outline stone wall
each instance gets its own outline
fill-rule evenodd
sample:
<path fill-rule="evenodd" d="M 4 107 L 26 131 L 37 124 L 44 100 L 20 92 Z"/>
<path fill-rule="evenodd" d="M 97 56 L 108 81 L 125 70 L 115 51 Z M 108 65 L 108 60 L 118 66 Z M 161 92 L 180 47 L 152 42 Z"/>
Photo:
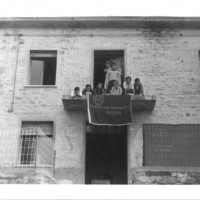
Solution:
<path fill-rule="evenodd" d="M 45 170 L 23 169 L 9 169 L 5 170 L 0 170 L 0 184 L 55 184 L 60 183 L 55 179 L 53 178 L 52 174 L 47 171 L 49 170 Z"/>
<path fill-rule="evenodd" d="M 178 30 L 122 29 L 54 29 L 5 29 L 0 31 L 0 102 L 1 106 L 0 111 L 1 120 L 0 129 L 20 129 L 22 120 L 31 121 L 54 121 L 54 133 L 56 156 L 56 176 L 60 178 L 73 179 L 73 183 L 84 183 L 85 159 L 85 124 L 87 120 L 87 113 L 79 112 L 66 112 L 62 104 L 62 95 L 70 93 L 74 86 L 79 85 L 82 89 L 87 82 L 93 84 L 93 51 L 98 50 L 121 49 L 125 51 L 125 76 L 129 75 L 133 78 L 140 77 L 147 95 L 157 95 L 157 100 L 154 112 L 133 113 L 133 123 L 129 128 L 129 168 L 142 167 L 143 151 L 142 124 L 147 123 L 170 123 L 174 124 L 183 123 L 200 123 L 200 83 L 199 56 L 200 30 L 186 30 L 182 29 Z M 29 56 L 30 50 L 57 50 L 57 63 L 56 86 L 50 87 L 33 87 L 28 85 L 30 57 Z M 71 176 L 71 174 L 77 174 L 78 171 L 79 176 Z M 21 35 L 18 42 L 18 34 Z M 129 173 L 129 179 L 133 175 Z"/>
<path fill-rule="evenodd" d="M 158 184 L 167 185 L 165 184 L 172 185 L 176 185 L 185 184 L 189 185 L 194 184 L 200 184 L 200 174 L 199 170 L 195 171 L 190 170 L 186 169 L 168 170 L 153 170 L 153 171 L 146 169 L 148 170 L 143 169 L 145 170 L 135 170 L 133 173 L 132 180 L 132 184 Z"/>

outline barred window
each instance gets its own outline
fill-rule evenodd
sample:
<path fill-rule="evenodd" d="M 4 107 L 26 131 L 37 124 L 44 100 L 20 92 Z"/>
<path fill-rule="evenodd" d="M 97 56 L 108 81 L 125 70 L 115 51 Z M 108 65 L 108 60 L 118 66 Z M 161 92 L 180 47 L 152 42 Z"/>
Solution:
<path fill-rule="evenodd" d="M 54 157 L 54 153 L 53 132 L 53 122 L 22 122 L 21 136 L 20 143 L 20 164 L 25 165 L 50 165 L 53 163 Z"/>

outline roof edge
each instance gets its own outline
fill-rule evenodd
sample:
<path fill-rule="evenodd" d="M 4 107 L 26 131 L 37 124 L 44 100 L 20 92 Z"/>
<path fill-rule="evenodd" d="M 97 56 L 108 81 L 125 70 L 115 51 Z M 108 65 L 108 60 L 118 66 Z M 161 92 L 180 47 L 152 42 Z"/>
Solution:
<path fill-rule="evenodd" d="M 106 17 L 98 16 L 78 16 L 80 17 L 74 16 L 76 17 L 70 16 L 72 17 L 0 17 L 0 21 L 56 21 L 54 22 L 59 21 L 107 21 L 111 20 L 130 21 L 137 21 L 156 20 L 165 21 L 169 20 L 184 21 L 200 21 L 200 16 L 198 17 L 189 17 L 184 16 L 180 17 L 174 16 L 134 16 L 104 16 Z"/>
<path fill-rule="evenodd" d="M 12 17 L 0 18 L 0 24 L 1 28 L 149 28 L 153 29 L 164 28 L 193 28 L 200 29 L 200 17 L 164 17 L 160 16 L 142 17 L 130 17 L 128 16 L 124 17 L 118 16 L 112 17 L 114 16 L 102 17 L 95 16 L 93 17 Z"/>

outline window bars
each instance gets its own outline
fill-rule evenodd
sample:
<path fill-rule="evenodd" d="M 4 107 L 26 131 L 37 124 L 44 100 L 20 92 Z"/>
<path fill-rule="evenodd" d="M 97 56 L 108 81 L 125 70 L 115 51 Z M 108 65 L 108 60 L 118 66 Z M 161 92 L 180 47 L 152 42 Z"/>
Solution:
<path fill-rule="evenodd" d="M 0 168 L 14 168 L 18 167 L 21 168 L 27 167 L 32 168 L 44 167 L 55 168 L 55 157 L 56 151 L 55 153 L 54 146 L 53 135 L 49 135 L 44 132 L 40 127 L 27 127 L 20 130 L 0 130 Z"/>

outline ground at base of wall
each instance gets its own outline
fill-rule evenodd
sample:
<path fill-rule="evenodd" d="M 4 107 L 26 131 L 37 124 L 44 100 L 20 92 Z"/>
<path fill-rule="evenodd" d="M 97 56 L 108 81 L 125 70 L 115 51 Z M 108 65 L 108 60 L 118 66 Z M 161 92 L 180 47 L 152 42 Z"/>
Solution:
<path fill-rule="evenodd" d="M 10 168 L 12 169 L 1 169 L 0 172 L 0 184 L 56 184 L 56 182 L 53 177 L 49 172 L 45 170 L 29 169 L 19 168 L 21 169 L 14 168 Z"/>
<path fill-rule="evenodd" d="M 16 169 L 12 168 L 14 169 L 6 169 L 0 170 L 0 184 L 72 184 L 72 181 L 70 180 L 58 180 L 53 177 L 52 172 L 51 174 L 48 170 L 34 169 Z"/>
<path fill-rule="evenodd" d="M 163 172 L 147 171 L 144 171 L 140 172 L 135 172 L 133 175 L 133 179 L 132 184 L 162 184 L 177 185 L 188 184 L 186 185 L 196 184 L 200 184 L 200 172 Z"/>
<path fill-rule="evenodd" d="M 43 174 L 0 174 L 0 184 L 55 184 L 55 181 L 50 178 L 47 176 Z"/>

